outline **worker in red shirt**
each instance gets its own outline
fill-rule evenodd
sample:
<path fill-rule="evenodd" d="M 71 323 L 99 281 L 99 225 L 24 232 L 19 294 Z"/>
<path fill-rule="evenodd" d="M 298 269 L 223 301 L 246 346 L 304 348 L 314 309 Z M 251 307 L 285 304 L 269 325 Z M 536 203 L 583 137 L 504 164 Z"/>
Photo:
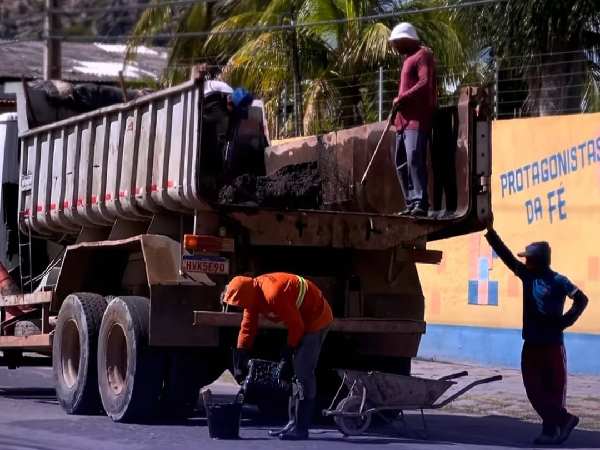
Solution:
<path fill-rule="evenodd" d="M 239 276 L 233 278 L 227 288 L 223 301 L 227 304 L 244 309 L 243 318 L 237 342 L 235 376 L 239 382 L 246 376 L 250 349 L 257 331 L 259 314 L 276 323 L 283 322 L 288 328 L 287 344 L 283 347 L 279 367 L 280 381 L 290 382 L 295 374 L 297 387 L 296 400 L 296 412 L 283 429 L 270 431 L 268 435 L 285 440 L 303 440 L 308 438 L 308 431 L 316 394 L 316 381 L 314 373 L 323 342 L 333 319 L 331 308 L 319 289 L 311 282 L 299 276 L 286 273 L 271 273 L 254 278 Z"/>
<path fill-rule="evenodd" d="M 421 45 L 418 35 L 414 27 L 408 23 L 401 23 L 394 28 L 389 39 L 391 47 L 406 58 L 401 69 L 399 92 L 393 103 L 397 111 L 395 122 L 397 134 L 395 163 L 406 205 L 406 209 L 399 215 L 427 216 L 429 208 L 427 170 L 427 147 L 430 139 L 433 119 L 437 106 L 436 68 L 433 54 L 431 50 Z"/>

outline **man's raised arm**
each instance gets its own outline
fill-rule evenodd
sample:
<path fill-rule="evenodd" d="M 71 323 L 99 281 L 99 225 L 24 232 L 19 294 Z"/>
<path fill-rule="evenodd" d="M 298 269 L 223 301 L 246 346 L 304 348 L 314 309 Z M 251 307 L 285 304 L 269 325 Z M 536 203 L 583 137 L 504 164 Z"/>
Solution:
<path fill-rule="evenodd" d="M 520 278 L 527 272 L 526 266 L 516 258 L 510 250 L 504 243 L 496 232 L 493 227 L 493 215 L 487 223 L 487 232 L 485 237 L 491 247 L 502 261 L 514 274 Z"/>

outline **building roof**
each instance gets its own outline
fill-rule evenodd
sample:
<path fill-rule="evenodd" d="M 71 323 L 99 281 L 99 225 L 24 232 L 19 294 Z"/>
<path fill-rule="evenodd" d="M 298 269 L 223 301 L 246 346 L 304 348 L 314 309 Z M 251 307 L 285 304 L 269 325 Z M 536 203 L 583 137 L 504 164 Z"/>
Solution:
<path fill-rule="evenodd" d="M 118 72 L 123 69 L 123 75 L 126 79 L 131 81 L 151 78 L 158 79 L 167 64 L 167 48 L 155 48 L 139 47 L 136 61 L 123 67 L 126 45 L 117 45 L 93 43 L 82 43 L 62 42 L 62 80 L 72 82 L 101 82 L 112 83 L 118 81 Z M 27 80 L 43 78 L 43 68 L 44 42 L 32 41 L 20 41 L 0 40 L 0 80 L 20 80 L 23 74 Z"/>

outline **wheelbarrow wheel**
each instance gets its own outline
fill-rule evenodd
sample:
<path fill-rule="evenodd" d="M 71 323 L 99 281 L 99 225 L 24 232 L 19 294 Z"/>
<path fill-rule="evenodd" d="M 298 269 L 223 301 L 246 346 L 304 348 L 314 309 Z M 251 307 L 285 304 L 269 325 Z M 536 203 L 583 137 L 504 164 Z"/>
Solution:
<path fill-rule="evenodd" d="M 346 436 L 357 436 L 362 434 L 369 428 L 372 418 L 371 413 L 367 413 L 358 417 L 334 416 L 334 421 L 339 430 Z M 351 396 L 345 398 L 339 402 L 336 409 L 338 412 L 349 413 L 359 413 L 362 401 L 362 398 L 358 396 Z M 366 403 L 363 409 L 367 409 Z"/>

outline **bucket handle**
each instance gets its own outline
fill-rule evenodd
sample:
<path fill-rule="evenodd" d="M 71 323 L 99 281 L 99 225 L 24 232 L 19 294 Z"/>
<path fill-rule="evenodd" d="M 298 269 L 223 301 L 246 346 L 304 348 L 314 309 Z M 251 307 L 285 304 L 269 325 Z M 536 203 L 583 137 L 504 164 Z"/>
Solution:
<path fill-rule="evenodd" d="M 244 388 L 242 387 L 238 392 L 235 398 L 234 404 L 241 403 L 243 404 L 244 400 Z M 240 398 L 241 396 L 241 401 L 237 402 Z"/>

